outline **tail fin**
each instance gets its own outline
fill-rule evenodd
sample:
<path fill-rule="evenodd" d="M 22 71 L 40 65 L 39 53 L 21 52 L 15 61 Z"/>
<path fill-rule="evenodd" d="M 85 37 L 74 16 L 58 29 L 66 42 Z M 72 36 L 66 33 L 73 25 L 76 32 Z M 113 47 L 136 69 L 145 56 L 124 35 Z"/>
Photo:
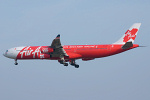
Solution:
<path fill-rule="evenodd" d="M 129 29 L 130 30 L 127 30 L 125 34 L 116 42 L 113 44 L 125 44 L 127 42 L 132 42 L 133 43 L 135 39 L 141 24 L 142 23 L 136 23 L 132 25 Z"/>

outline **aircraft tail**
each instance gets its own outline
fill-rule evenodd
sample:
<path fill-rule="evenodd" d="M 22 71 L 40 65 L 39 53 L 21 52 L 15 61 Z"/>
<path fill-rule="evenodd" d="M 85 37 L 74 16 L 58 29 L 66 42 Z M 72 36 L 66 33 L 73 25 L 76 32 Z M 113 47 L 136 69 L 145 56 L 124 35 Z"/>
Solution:
<path fill-rule="evenodd" d="M 141 23 L 134 23 L 126 32 L 118 41 L 113 44 L 125 44 L 127 42 L 132 42 L 133 43 L 135 39 L 139 29 L 141 25 Z"/>

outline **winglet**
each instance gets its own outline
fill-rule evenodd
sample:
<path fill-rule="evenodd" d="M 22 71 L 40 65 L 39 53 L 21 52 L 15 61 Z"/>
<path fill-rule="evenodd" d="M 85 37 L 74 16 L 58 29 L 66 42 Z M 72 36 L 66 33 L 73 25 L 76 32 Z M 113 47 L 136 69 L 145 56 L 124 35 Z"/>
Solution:
<path fill-rule="evenodd" d="M 60 39 L 60 34 L 58 34 L 56 38 L 56 39 Z"/>

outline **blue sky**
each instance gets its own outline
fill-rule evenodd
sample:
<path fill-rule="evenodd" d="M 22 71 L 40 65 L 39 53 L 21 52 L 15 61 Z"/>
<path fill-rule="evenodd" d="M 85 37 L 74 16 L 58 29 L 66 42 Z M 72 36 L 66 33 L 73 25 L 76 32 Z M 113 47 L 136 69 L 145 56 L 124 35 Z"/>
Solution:
<path fill-rule="evenodd" d="M 103 0 L 20 0 L 0 0 L 0 41 L 1 51 L 0 60 L 1 60 L 0 67 L 0 100 L 42 100 L 40 99 L 48 100 L 64 100 L 68 99 L 75 100 L 92 100 L 90 99 L 99 100 L 126 100 L 130 99 L 135 100 L 149 100 L 150 98 L 149 91 L 150 93 L 150 72 L 149 74 L 150 66 L 149 58 L 150 52 L 149 44 L 150 8 L 150 1 L 148 0 L 110 0 L 109 1 Z M 97 59 L 86 62 L 79 60 L 77 62 L 81 67 L 78 70 L 71 66 L 65 67 L 61 65 L 56 61 L 42 60 L 34 60 L 18 61 L 19 65 L 15 66 L 13 60 L 6 58 L 2 55 L 6 49 L 18 46 L 39 45 L 51 45 L 52 40 L 59 34 L 61 35 L 61 41 L 63 45 L 92 44 L 106 44 L 113 43 L 119 39 L 132 24 L 140 21 L 142 24 L 136 39 L 134 43 L 148 47 L 142 48 L 138 48 L 116 55 L 109 57 Z"/>

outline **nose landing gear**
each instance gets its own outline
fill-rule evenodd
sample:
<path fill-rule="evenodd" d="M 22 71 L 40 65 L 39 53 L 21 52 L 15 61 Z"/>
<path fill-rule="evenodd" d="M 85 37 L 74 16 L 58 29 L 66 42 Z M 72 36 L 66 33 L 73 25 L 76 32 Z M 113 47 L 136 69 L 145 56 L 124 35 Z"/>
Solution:
<path fill-rule="evenodd" d="M 18 59 L 15 59 L 15 63 L 13 64 L 18 65 L 17 60 Z"/>

